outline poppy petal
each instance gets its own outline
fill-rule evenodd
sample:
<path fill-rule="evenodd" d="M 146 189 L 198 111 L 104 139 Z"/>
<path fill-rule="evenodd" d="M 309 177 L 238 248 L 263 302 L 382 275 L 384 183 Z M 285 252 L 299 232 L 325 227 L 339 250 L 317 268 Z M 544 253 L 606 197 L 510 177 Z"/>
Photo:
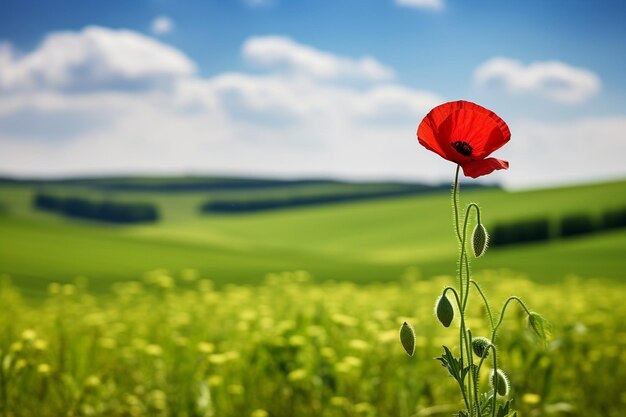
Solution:
<path fill-rule="evenodd" d="M 452 103 L 450 116 L 439 125 L 439 132 L 446 132 L 450 142 L 457 141 L 465 141 L 473 148 L 472 155 L 473 159 L 481 159 L 486 157 L 493 152 L 504 145 L 510 138 L 510 130 L 504 121 L 492 111 L 473 103 L 465 101 L 461 101 Z"/>
<path fill-rule="evenodd" d="M 419 125 L 417 135 L 420 143 L 428 149 L 451 161 L 464 165 L 472 160 L 484 158 L 505 144 L 511 137 L 510 131 L 506 123 L 492 111 L 474 103 L 462 100 L 442 104 L 432 109 Z M 458 141 L 465 142 L 472 150 L 472 156 L 462 154 L 453 148 L 452 143 Z"/>
<path fill-rule="evenodd" d="M 417 134 L 419 143 L 427 149 L 431 151 L 436 153 L 445 159 L 451 160 L 449 156 L 443 149 L 448 146 L 446 143 L 440 143 L 438 140 L 439 136 L 436 131 L 436 125 L 426 116 L 420 124 L 418 128 Z"/>
<path fill-rule="evenodd" d="M 509 165 L 508 161 L 501 160 L 494 158 L 486 158 L 488 159 L 479 160 L 466 163 L 461 166 L 463 170 L 464 175 L 473 178 L 475 178 L 489 174 L 495 170 L 508 169 Z"/>

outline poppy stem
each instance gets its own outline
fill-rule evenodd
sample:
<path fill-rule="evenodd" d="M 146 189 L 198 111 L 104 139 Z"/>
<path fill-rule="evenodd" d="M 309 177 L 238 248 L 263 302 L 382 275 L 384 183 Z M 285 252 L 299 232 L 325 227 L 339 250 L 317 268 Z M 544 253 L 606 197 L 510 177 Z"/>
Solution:
<path fill-rule="evenodd" d="M 492 345 L 493 363 L 493 371 L 494 375 L 493 380 L 493 387 L 494 393 L 493 391 L 492 406 L 492 417 L 496 417 L 497 396 L 498 390 L 499 379 L 497 376 L 498 369 L 497 362 L 497 351 L 492 341 L 491 347 Z"/>
<path fill-rule="evenodd" d="M 469 262 L 467 254 L 466 246 L 467 242 L 467 228 L 470 212 L 473 207 L 476 212 L 477 219 L 477 223 L 481 225 L 480 216 L 480 210 L 479 206 L 475 203 L 470 203 L 467 207 L 464 219 L 463 226 L 461 249 L 461 258 L 459 262 L 460 273 L 462 276 L 462 263 L 464 260 L 465 266 L 466 277 L 465 284 L 465 288 L 462 307 L 464 312 L 467 304 L 470 288 L 470 282 L 471 278 L 470 275 Z"/>
<path fill-rule="evenodd" d="M 460 165 L 457 165 L 455 175 L 453 186 L 453 192 L 452 196 L 454 212 L 454 221 L 458 242 L 461 246 L 461 255 L 459 263 L 459 291 L 460 299 L 464 300 L 463 270 L 463 253 L 464 239 L 461 234 L 460 230 L 459 213 L 458 207 L 459 203 L 459 179 Z M 464 309 L 462 304 L 460 314 L 463 320 L 463 311 Z M 461 359 L 463 359 L 463 353 L 461 348 Z M 467 266 L 467 260 L 466 263 Z"/>
<path fill-rule="evenodd" d="M 498 321 L 492 331 L 492 343 L 495 344 L 495 340 L 497 336 L 497 331 L 502 323 L 506 310 L 506 309 L 511 301 L 517 301 L 529 317 L 530 315 L 530 311 L 525 304 L 519 297 L 515 296 L 509 296 L 505 302 L 503 307 Z"/>
<path fill-rule="evenodd" d="M 495 328 L 495 324 L 492 312 L 488 301 L 486 297 L 481 288 L 477 282 L 473 280 L 469 280 L 475 287 L 483 300 L 489 319 L 492 330 Z"/>
<path fill-rule="evenodd" d="M 459 179 L 460 165 L 457 165 L 456 170 L 453 188 L 453 201 L 455 221 L 455 227 L 458 241 L 461 242 L 461 236 L 459 223 L 458 204 L 458 199 Z"/>
<path fill-rule="evenodd" d="M 464 229 L 461 235 L 461 231 L 459 217 L 459 181 L 460 165 L 457 165 L 454 180 L 452 197 L 453 201 L 455 229 L 458 241 L 461 246 L 459 261 L 459 297 L 461 301 L 459 308 L 460 320 L 459 340 L 460 362 L 463 368 L 466 360 L 470 366 L 473 363 L 471 354 L 470 341 L 468 337 L 465 319 L 465 306 L 467 299 L 467 292 L 469 292 L 469 262 L 465 250 L 465 239 L 467 223 L 467 213 L 464 220 Z M 462 381 L 462 393 L 468 406 L 468 411 L 472 417 L 474 413 L 474 401 L 479 402 L 478 398 L 472 398 L 472 381 L 475 385 L 473 374 L 466 381 Z M 464 272 L 463 268 L 464 264 L 467 275 L 467 285 L 464 285 L 463 276 Z M 467 399 L 465 397 L 467 392 Z"/>
<path fill-rule="evenodd" d="M 457 307 L 460 311 L 461 306 L 461 302 L 458 294 L 454 288 L 450 286 L 448 286 L 444 288 L 443 292 L 443 296 L 446 296 L 447 291 L 451 291 L 456 299 Z"/>

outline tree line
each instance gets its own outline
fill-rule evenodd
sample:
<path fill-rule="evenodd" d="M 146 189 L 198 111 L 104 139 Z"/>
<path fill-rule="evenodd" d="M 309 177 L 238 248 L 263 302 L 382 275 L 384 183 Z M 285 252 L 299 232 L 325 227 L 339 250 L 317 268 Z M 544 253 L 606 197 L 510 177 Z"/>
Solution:
<path fill-rule="evenodd" d="M 490 227 L 490 243 L 492 247 L 502 246 L 521 243 L 546 241 L 553 238 L 566 238 L 626 227 L 626 207 L 605 210 L 599 218 L 587 213 L 574 213 L 566 214 L 555 222 L 546 217 L 540 217 L 496 224 Z"/>
<path fill-rule="evenodd" d="M 159 218 L 159 214 L 155 205 L 150 203 L 136 203 L 105 201 L 95 201 L 82 197 L 66 197 L 56 196 L 46 193 L 40 192 L 35 194 L 33 201 L 33 205 L 36 209 L 55 212 L 62 214 L 66 216 L 115 223 L 123 223 L 156 222 Z"/>
<path fill-rule="evenodd" d="M 363 191 L 309 195 L 295 195 L 286 197 L 245 200 L 237 199 L 229 199 L 211 200 L 201 205 L 200 210 L 203 213 L 228 213 L 232 214 L 273 210 L 278 209 L 346 202 L 375 199 L 380 198 L 416 195 L 434 191 L 447 190 L 449 186 L 442 187 L 436 186 L 412 185 L 406 185 L 401 188 L 371 191 Z"/>

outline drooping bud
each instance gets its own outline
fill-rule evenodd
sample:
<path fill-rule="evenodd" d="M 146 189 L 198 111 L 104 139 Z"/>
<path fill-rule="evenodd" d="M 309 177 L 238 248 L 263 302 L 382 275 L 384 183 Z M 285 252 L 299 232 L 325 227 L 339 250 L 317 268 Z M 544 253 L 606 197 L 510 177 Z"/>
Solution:
<path fill-rule="evenodd" d="M 551 335 L 552 331 L 552 327 L 550 323 L 542 316 L 538 313 L 534 312 L 530 312 L 528 319 L 528 324 L 531 331 L 541 342 L 545 344 L 548 340 Z"/>
<path fill-rule="evenodd" d="M 483 225 L 479 223 L 475 227 L 472 236 L 472 247 L 475 257 L 479 257 L 483 255 L 487 248 L 489 239 L 489 236 L 486 229 Z"/>
<path fill-rule="evenodd" d="M 413 356 L 415 351 L 415 340 L 416 338 L 414 330 L 412 326 L 406 322 L 404 322 L 400 330 L 400 340 L 403 347 L 409 356 Z"/>
<path fill-rule="evenodd" d="M 508 379 L 505 374 L 501 369 L 497 369 L 497 372 L 491 371 L 489 378 L 489 382 L 491 387 L 495 390 L 498 395 L 503 396 L 507 396 L 510 390 L 510 385 Z"/>
<path fill-rule="evenodd" d="M 449 327 L 454 317 L 454 313 L 453 306 L 445 295 L 441 295 L 437 300 L 435 307 L 436 316 L 441 323 L 445 327 Z"/>
<path fill-rule="evenodd" d="M 489 346 L 491 345 L 491 341 L 485 337 L 478 337 L 472 339 L 472 347 L 474 354 L 478 356 L 479 358 L 488 357 L 489 353 Z"/>

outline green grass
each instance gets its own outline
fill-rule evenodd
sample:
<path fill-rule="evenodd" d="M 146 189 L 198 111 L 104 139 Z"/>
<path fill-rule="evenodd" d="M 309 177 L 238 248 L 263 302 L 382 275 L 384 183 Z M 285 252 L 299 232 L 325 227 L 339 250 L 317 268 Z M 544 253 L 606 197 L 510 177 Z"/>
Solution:
<path fill-rule="evenodd" d="M 156 225 L 116 226 L 68 219 L 52 214 L 33 211 L 29 203 L 35 188 L 22 185 L 0 186 L 0 204 L 5 209 L 0 214 L 0 272 L 12 275 L 18 286 L 33 293 L 41 292 L 49 281 L 67 282 L 80 275 L 89 277 L 95 289 L 107 289 L 112 281 L 121 280 L 158 268 L 176 271 L 186 268 L 195 268 L 221 285 L 229 282 L 258 283 L 268 272 L 298 269 L 308 270 L 318 279 L 352 280 L 360 282 L 397 280 L 409 268 L 416 268 L 424 276 L 455 273 L 456 244 L 453 236 L 449 194 L 445 193 L 276 211 L 244 215 L 199 215 L 197 207 L 209 194 L 202 192 L 169 193 L 163 192 L 116 192 L 112 197 L 125 201 L 154 201 L 164 214 L 164 220 Z M 533 279 L 545 281 L 559 280 L 567 274 L 624 279 L 626 240 L 626 231 L 615 231 L 586 237 L 492 250 L 472 264 L 475 270 L 506 268 L 527 274 Z M 573 187 L 519 192 L 511 192 L 495 189 L 461 192 L 462 204 L 472 201 L 480 202 L 486 226 L 498 221 L 544 215 L 556 218 L 565 213 L 581 211 L 597 214 L 605 208 L 626 206 L 626 181 Z M 98 191 L 85 188 L 82 192 L 97 195 Z"/>

